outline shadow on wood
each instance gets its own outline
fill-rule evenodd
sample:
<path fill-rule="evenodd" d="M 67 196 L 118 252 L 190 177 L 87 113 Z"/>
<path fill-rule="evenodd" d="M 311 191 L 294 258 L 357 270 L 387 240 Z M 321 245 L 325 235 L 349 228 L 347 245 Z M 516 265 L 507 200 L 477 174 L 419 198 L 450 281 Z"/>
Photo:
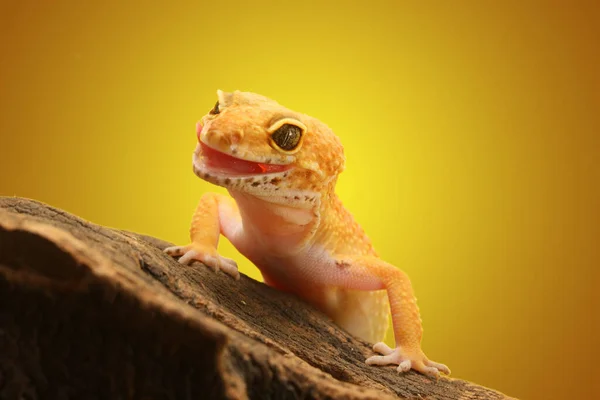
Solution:
<path fill-rule="evenodd" d="M 241 399 L 249 398 L 380 399 L 398 398 L 459 399 L 505 399 L 501 393 L 460 380 L 444 378 L 437 380 L 412 372 L 401 375 L 392 367 L 368 367 L 363 360 L 372 353 L 369 345 L 348 335 L 323 315 L 298 299 L 243 276 L 239 282 L 222 273 L 216 273 L 199 263 L 184 268 L 161 251 L 170 244 L 154 238 L 95 225 L 58 209 L 31 200 L 0 197 L 0 399 L 94 398 L 193 399 L 216 398 Z"/>

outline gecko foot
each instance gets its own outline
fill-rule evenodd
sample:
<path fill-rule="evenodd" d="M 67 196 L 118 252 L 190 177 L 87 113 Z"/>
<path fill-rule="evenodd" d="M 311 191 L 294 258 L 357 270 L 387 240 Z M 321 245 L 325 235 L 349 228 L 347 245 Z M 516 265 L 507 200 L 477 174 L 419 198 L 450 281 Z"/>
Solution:
<path fill-rule="evenodd" d="M 381 355 L 369 357 L 365 362 L 370 365 L 387 365 L 391 364 L 398 365 L 397 372 L 404 372 L 413 369 L 423 374 L 438 378 L 440 373 L 450 374 L 450 370 L 446 365 L 431 361 L 427 358 L 420 348 L 406 351 L 399 347 L 392 349 L 383 342 L 379 342 L 373 346 L 373 350 Z"/>
<path fill-rule="evenodd" d="M 180 257 L 178 261 L 182 264 L 187 265 L 191 264 L 195 260 L 199 261 L 211 268 L 215 271 L 221 270 L 239 281 L 240 277 L 236 261 L 219 255 L 216 249 L 206 248 L 196 245 L 191 244 L 184 246 L 174 246 L 164 249 L 164 252 L 173 257 Z"/>

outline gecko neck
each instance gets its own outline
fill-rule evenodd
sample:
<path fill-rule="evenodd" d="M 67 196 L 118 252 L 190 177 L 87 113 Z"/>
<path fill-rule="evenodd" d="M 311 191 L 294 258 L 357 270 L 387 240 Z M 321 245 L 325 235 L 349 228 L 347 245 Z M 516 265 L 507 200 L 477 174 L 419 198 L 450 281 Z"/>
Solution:
<path fill-rule="evenodd" d="M 322 213 L 327 212 L 324 208 L 329 201 L 329 193 L 311 193 L 305 195 L 315 199 L 309 202 L 305 201 L 303 197 L 295 201 L 286 201 L 284 197 L 264 196 L 258 196 L 239 191 L 229 190 L 230 195 L 234 198 L 239 208 L 245 233 L 255 238 L 269 248 L 272 253 L 290 255 L 302 250 L 312 239 L 319 227 Z"/>

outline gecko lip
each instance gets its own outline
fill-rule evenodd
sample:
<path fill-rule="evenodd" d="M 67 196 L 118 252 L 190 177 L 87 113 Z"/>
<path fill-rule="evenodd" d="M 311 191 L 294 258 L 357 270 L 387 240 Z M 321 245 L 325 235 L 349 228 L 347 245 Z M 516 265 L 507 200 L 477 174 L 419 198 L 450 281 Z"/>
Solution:
<path fill-rule="evenodd" d="M 292 168 L 292 165 L 288 164 L 283 165 L 279 164 L 272 164 L 262 163 L 246 160 L 232 156 L 212 148 L 200 141 L 194 154 L 194 165 L 198 170 L 203 171 L 208 170 L 215 174 L 235 177 L 239 177 L 257 175 L 262 175 L 283 172 Z"/>

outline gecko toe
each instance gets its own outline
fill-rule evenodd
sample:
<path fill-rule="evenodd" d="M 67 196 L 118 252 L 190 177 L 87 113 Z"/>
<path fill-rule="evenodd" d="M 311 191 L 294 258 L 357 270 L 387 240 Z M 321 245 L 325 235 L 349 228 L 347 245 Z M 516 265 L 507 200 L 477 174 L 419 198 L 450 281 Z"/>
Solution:
<path fill-rule="evenodd" d="M 198 256 L 198 260 L 202 262 L 204 264 L 209 267 L 215 272 L 216 272 L 220 269 L 220 265 L 219 256 L 215 256 L 207 254 L 206 254 L 199 257 Z"/>
<path fill-rule="evenodd" d="M 391 354 L 394 350 L 388 346 L 388 345 L 383 342 L 378 342 L 373 346 L 373 350 L 378 353 L 385 355 Z"/>
<path fill-rule="evenodd" d="M 180 256 L 184 254 L 186 250 L 185 251 L 185 246 L 172 246 L 164 249 L 163 252 L 171 256 Z"/>
<path fill-rule="evenodd" d="M 423 365 L 421 368 L 417 369 L 420 372 L 424 374 L 432 377 L 439 378 L 440 374 L 437 368 L 433 367 L 428 367 Z"/>
<path fill-rule="evenodd" d="M 395 354 L 387 354 L 389 355 L 381 356 L 372 356 L 368 358 L 365 362 L 370 365 L 387 365 L 392 364 L 398 362 L 394 360 L 396 359 L 396 358 Z"/>
<path fill-rule="evenodd" d="M 410 370 L 412 366 L 412 362 L 409 360 L 405 360 L 399 363 L 397 370 L 399 372 L 406 372 Z"/>
<path fill-rule="evenodd" d="M 426 364 L 428 367 L 432 367 L 443 373 L 447 375 L 450 375 L 451 373 L 450 369 L 444 364 L 428 360 L 426 363 Z"/>
<path fill-rule="evenodd" d="M 238 280 L 240 279 L 240 275 L 238 269 L 237 263 L 233 260 L 225 257 L 220 257 L 219 262 L 219 269 L 231 276 L 235 279 Z"/>
<path fill-rule="evenodd" d="M 189 250 L 179 258 L 178 262 L 185 265 L 189 265 L 198 256 L 198 252 L 194 250 Z"/>

